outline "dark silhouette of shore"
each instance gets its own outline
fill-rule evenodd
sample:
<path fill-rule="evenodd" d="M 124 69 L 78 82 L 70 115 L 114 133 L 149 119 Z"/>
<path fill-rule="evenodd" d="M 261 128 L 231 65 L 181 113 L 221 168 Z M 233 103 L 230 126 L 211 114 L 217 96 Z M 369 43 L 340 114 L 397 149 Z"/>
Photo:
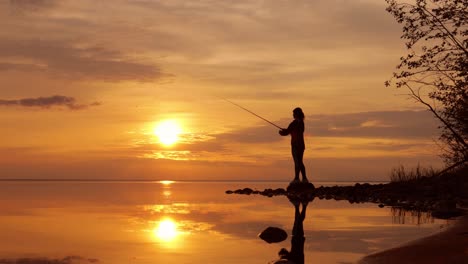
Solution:
<path fill-rule="evenodd" d="M 433 217 L 445 219 L 462 215 L 463 210 L 459 209 L 468 207 L 468 179 L 465 172 L 454 174 L 446 174 L 435 177 L 424 177 L 413 181 L 395 182 L 384 184 L 371 184 L 367 183 L 361 184 L 357 183 L 353 186 L 333 186 L 329 187 L 321 186 L 316 188 L 310 183 L 291 185 L 287 188 L 256 190 L 250 188 L 246 188 L 226 191 L 227 194 L 260 195 L 269 197 L 278 196 L 295 196 L 303 200 L 306 199 L 310 200 L 314 198 L 323 199 L 347 200 L 351 203 L 376 203 L 380 207 L 390 206 L 410 210 L 424 212 L 429 212 Z"/>
<path fill-rule="evenodd" d="M 291 240 L 291 250 L 281 249 L 279 253 L 280 259 L 269 263 L 274 264 L 285 264 L 289 263 L 304 264 L 304 245 L 305 241 L 303 223 L 308 203 L 316 198 L 330 200 L 346 200 L 350 203 L 374 203 L 381 207 L 391 207 L 394 221 L 404 221 L 407 212 L 417 218 L 417 223 L 424 223 L 428 219 L 435 218 L 446 219 L 461 216 L 455 226 L 437 234 L 408 243 L 398 247 L 371 254 L 360 260 L 359 264 L 384 263 L 465 263 L 468 258 L 468 214 L 468 180 L 466 176 L 468 168 L 455 173 L 451 173 L 430 177 L 424 177 L 411 180 L 381 184 L 357 183 L 352 186 L 333 186 L 329 187 L 321 186 L 317 188 L 311 183 L 301 183 L 291 184 L 286 188 L 255 190 L 247 188 L 226 191 L 227 194 L 260 195 L 268 197 L 281 196 L 286 196 L 295 207 L 295 217 Z"/>

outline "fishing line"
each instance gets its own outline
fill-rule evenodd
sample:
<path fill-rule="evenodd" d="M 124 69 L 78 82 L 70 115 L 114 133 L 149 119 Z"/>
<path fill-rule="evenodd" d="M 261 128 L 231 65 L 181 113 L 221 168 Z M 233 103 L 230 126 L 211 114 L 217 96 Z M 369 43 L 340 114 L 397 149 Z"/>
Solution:
<path fill-rule="evenodd" d="M 217 97 L 232 104 L 242 109 L 259 118 L 280 129 L 284 129 L 282 128 L 270 121 L 257 114 L 242 106 L 225 98 L 219 97 Z"/>

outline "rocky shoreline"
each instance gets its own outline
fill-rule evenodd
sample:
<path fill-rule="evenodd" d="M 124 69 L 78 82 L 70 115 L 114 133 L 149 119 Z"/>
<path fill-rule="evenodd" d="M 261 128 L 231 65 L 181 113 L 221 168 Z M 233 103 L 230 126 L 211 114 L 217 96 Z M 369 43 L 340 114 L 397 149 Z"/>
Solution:
<path fill-rule="evenodd" d="M 281 196 L 295 197 L 305 201 L 311 201 L 316 198 L 321 199 L 347 200 L 351 203 L 374 203 L 381 207 L 390 206 L 415 211 L 426 212 L 430 212 L 433 217 L 445 219 L 458 216 L 464 213 L 462 209 L 468 207 L 468 177 L 460 174 L 447 174 L 434 177 L 424 177 L 417 180 L 401 182 L 393 182 L 385 184 L 371 184 L 367 183 L 361 184 L 357 183 L 353 186 L 333 186 L 329 187 L 321 186 L 317 188 L 311 183 L 292 183 L 286 188 L 255 190 L 250 188 L 246 188 L 234 190 L 227 190 L 226 194 L 260 195 L 268 197 Z"/>

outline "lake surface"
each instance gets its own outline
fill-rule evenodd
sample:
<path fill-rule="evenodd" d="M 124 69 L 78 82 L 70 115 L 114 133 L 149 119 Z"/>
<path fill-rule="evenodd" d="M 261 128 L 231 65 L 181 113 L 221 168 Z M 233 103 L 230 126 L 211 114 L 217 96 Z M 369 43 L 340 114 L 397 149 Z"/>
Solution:
<path fill-rule="evenodd" d="M 107 264 L 134 263 L 266 263 L 278 259 L 278 251 L 282 248 L 291 249 L 291 232 L 295 218 L 295 209 L 285 196 L 269 197 L 253 195 L 227 195 L 224 191 L 247 187 L 261 190 L 268 188 L 285 188 L 288 183 L 272 182 L 92 182 L 74 181 L 66 182 L 2 181 L 0 187 L 0 263 L 11 263 L 20 258 L 38 258 L 61 259 L 60 263 L 103 263 Z M 306 216 L 303 225 L 305 240 L 304 247 L 305 263 L 353 263 L 365 255 L 440 231 L 452 223 L 445 220 L 432 219 L 423 214 L 418 217 L 406 212 L 379 207 L 375 204 L 351 204 L 347 201 L 322 200 L 316 199 L 308 204 Z M 290 234 L 284 242 L 268 244 L 256 236 L 268 226 L 281 227 Z"/>

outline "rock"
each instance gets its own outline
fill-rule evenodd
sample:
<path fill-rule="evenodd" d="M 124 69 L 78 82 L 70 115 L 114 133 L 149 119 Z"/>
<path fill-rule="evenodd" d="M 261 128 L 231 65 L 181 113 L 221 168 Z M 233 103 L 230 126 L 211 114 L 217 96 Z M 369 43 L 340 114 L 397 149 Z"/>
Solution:
<path fill-rule="evenodd" d="M 315 195 L 312 193 L 308 193 L 307 196 L 306 195 L 308 201 L 310 202 L 314 200 L 315 199 Z"/>
<path fill-rule="evenodd" d="M 272 192 L 276 195 L 285 195 L 287 193 L 285 189 L 282 188 L 278 188 L 276 189 Z"/>
<path fill-rule="evenodd" d="M 468 207 L 468 199 L 461 199 L 456 203 L 461 207 Z"/>
<path fill-rule="evenodd" d="M 434 210 L 431 214 L 433 217 L 442 219 L 446 219 L 459 216 L 462 215 L 462 211 L 456 208 L 456 202 L 452 199 L 447 199 L 449 200 L 444 200 L 440 201 L 434 205 Z"/>
<path fill-rule="evenodd" d="M 456 209 L 452 211 L 433 211 L 431 214 L 432 217 L 440 219 L 451 219 L 449 218 L 457 217 L 463 215 L 463 211 L 459 209 Z"/>
<path fill-rule="evenodd" d="M 250 188 L 244 188 L 242 191 L 243 194 L 247 194 L 248 195 L 252 194 L 253 190 Z"/>
<path fill-rule="evenodd" d="M 355 203 L 372 202 L 377 204 L 380 208 L 388 206 L 399 206 L 409 210 L 427 211 L 432 212 L 434 217 L 439 218 L 447 218 L 458 215 L 460 211 L 457 207 L 461 208 L 468 207 L 468 181 L 464 175 L 460 174 L 457 179 L 454 175 L 449 175 L 424 179 L 412 182 L 394 182 L 373 185 L 368 183 L 356 183 L 351 186 L 332 186 L 328 187 L 320 186 L 317 188 L 311 183 L 303 183 L 298 181 L 289 184 L 286 190 L 282 188 L 274 189 L 266 189 L 261 191 L 248 188 L 226 191 L 226 194 L 241 194 L 245 195 L 254 194 L 258 194 L 269 197 L 279 196 L 284 195 L 302 201 L 311 201 L 316 197 L 323 199 L 347 200 L 351 203 Z"/>
<path fill-rule="evenodd" d="M 287 234 L 283 229 L 275 227 L 268 227 L 258 235 L 260 238 L 268 243 L 276 243 L 281 242 L 287 239 L 288 235 Z"/>
<path fill-rule="evenodd" d="M 295 263 L 289 260 L 285 259 L 280 259 L 273 262 L 268 263 L 270 264 L 295 264 Z"/>
<path fill-rule="evenodd" d="M 435 204 L 435 210 L 440 211 L 452 211 L 456 209 L 456 203 L 454 200 L 450 199 L 446 200 L 442 200 Z"/>
<path fill-rule="evenodd" d="M 299 182 L 291 182 L 287 188 L 287 191 L 290 192 L 300 192 L 311 191 L 315 189 L 315 187 L 312 183 L 308 182 L 307 183 Z"/>

